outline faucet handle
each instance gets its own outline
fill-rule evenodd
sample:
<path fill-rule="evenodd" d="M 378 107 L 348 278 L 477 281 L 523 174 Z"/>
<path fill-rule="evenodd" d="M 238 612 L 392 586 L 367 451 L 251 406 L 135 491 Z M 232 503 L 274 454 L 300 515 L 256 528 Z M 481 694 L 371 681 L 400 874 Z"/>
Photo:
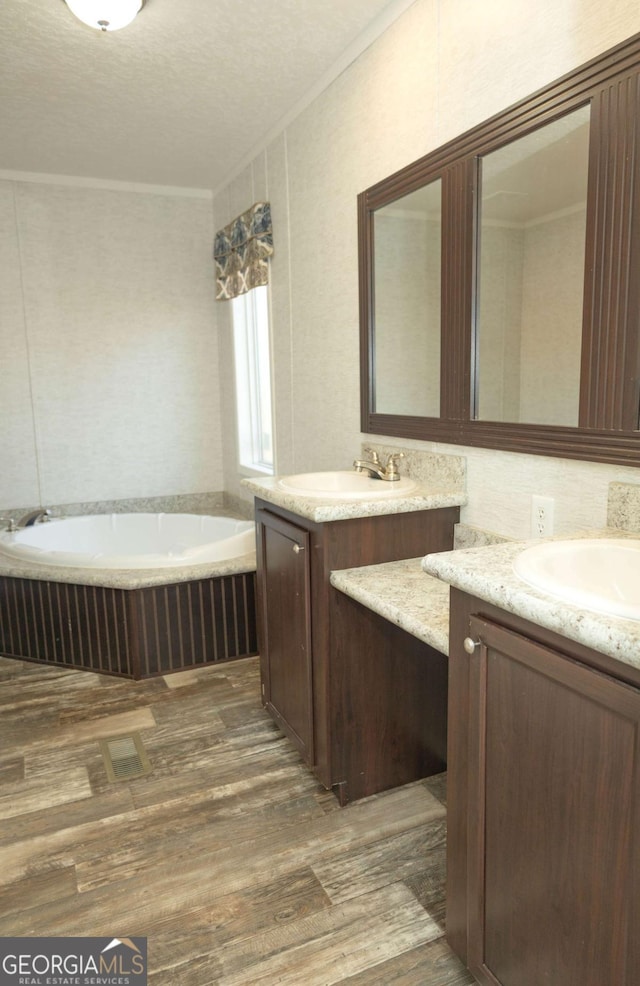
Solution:
<path fill-rule="evenodd" d="M 394 452 L 389 455 L 386 462 L 385 471 L 388 477 L 398 477 L 399 473 L 397 467 L 397 463 L 398 459 L 406 457 L 404 452 Z"/>
<path fill-rule="evenodd" d="M 377 451 L 369 447 L 365 447 L 363 451 L 371 457 L 371 461 L 376 465 L 380 464 L 379 456 Z"/>

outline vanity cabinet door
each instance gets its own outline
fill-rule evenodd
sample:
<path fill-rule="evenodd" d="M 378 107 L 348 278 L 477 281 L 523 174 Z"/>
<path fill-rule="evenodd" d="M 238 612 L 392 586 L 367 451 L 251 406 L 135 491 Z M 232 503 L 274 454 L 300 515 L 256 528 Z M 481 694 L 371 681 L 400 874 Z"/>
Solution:
<path fill-rule="evenodd" d="M 468 841 L 469 917 L 468 966 L 480 983 L 504 986 L 636 986 L 640 979 L 638 932 L 640 925 L 640 691 L 488 621 L 473 616 L 469 623 L 471 639 L 478 642 L 471 659 L 470 680 Z"/>
<path fill-rule="evenodd" d="M 313 679 L 312 674 L 309 535 L 306 530 L 260 509 L 256 514 L 258 538 L 260 613 L 260 641 L 263 701 L 271 715 L 298 748 L 307 763 L 314 765 Z"/>

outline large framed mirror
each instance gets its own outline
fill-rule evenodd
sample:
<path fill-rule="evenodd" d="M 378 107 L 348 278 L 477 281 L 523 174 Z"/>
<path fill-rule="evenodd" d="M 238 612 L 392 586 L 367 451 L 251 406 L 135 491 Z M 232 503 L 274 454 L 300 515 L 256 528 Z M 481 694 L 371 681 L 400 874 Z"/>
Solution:
<path fill-rule="evenodd" d="M 365 432 L 627 464 L 640 463 L 640 34 L 362 193 L 358 199 L 360 278 L 362 428 Z"/>

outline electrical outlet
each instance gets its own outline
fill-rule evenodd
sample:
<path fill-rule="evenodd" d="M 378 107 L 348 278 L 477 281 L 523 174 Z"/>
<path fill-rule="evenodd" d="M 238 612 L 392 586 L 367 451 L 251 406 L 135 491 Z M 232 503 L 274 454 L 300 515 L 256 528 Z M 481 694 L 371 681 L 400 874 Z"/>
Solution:
<path fill-rule="evenodd" d="M 531 532 L 533 537 L 538 538 L 550 537 L 553 533 L 554 523 L 554 508 L 555 502 L 553 498 L 533 494 L 531 506 Z"/>

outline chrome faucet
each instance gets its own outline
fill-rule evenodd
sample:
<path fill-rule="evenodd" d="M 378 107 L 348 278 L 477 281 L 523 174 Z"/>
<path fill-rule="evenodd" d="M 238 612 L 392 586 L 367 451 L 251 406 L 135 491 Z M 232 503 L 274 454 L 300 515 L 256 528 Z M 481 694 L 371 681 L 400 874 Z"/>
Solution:
<path fill-rule="evenodd" d="M 51 516 L 51 510 L 47 508 L 43 509 L 39 508 L 28 513 L 19 520 L 16 525 L 18 529 L 32 526 L 38 522 L 46 522 L 50 520 Z"/>
<path fill-rule="evenodd" d="M 397 468 L 397 460 L 405 457 L 405 453 L 399 452 L 391 453 L 388 457 L 385 465 L 383 466 L 376 451 L 366 447 L 364 451 L 372 457 L 368 460 L 362 460 L 358 459 L 354 460 L 353 465 L 354 469 L 358 472 L 367 472 L 370 477 L 388 481 L 397 481 L 401 478 Z"/>

